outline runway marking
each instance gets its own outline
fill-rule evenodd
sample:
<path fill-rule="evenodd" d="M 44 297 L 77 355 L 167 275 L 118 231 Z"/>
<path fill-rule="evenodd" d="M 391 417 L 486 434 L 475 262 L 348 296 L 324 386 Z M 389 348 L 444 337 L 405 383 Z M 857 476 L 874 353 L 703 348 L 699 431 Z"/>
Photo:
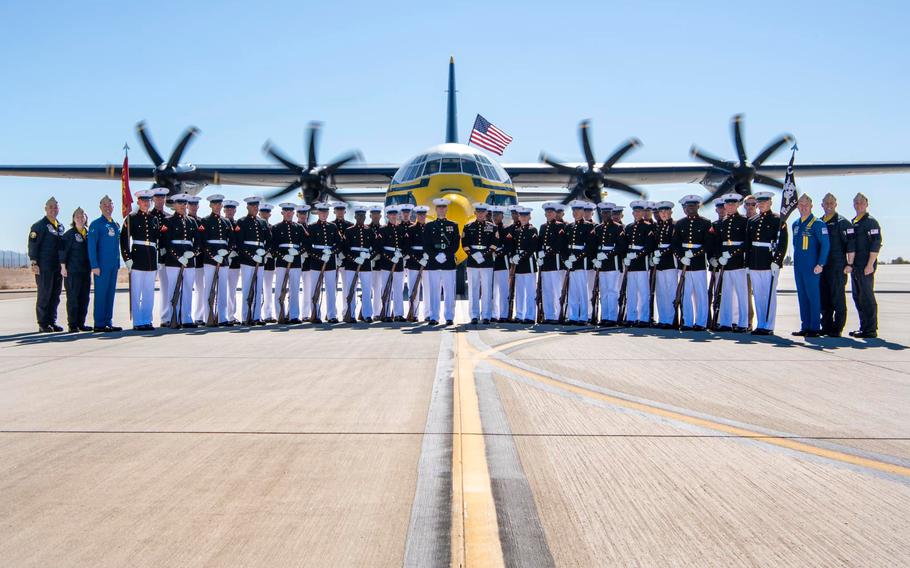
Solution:
<path fill-rule="evenodd" d="M 469 344 L 464 333 L 457 333 L 455 348 L 454 393 L 452 471 L 453 500 L 452 505 L 452 567 L 468 567 L 479 566 L 488 567 L 505 566 L 484 440 L 483 435 L 464 435 L 468 433 L 483 433 L 474 374 L 480 356 Z"/>
<path fill-rule="evenodd" d="M 763 433 L 659 407 L 606 394 L 569 383 L 520 367 L 510 364 L 502 359 L 491 357 L 505 350 L 548 337 L 538 336 L 515 341 L 484 350 L 477 356 L 478 362 L 482 360 L 489 365 L 522 375 L 539 382 L 580 396 L 602 401 L 617 406 L 707 429 L 718 431 L 737 438 L 747 438 L 795 451 L 812 455 L 897 476 L 910 477 L 910 468 L 877 460 L 854 455 L 844 452 L 819 447 L 786 437 L 769 436 Z"/>

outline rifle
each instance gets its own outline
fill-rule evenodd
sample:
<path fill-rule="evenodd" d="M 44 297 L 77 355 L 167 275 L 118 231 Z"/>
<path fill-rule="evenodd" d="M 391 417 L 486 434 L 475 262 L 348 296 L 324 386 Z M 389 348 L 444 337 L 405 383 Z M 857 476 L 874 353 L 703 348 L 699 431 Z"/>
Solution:
<path fill-rule="evenodd" d="M 653 322 L 655 318 L 655 305 L 656 285 L 657 263 L 653 263 L 649 271 L 649 310 L 650 318 Z"/>
<path fill-rule="evenodd" d="M 361 272 L 362 264 L 356 268 L 346 299 L 346 304 L 347 308 L 343 321 L 346 323 L 355 323 L 353 311 L 353 302 L 355 295 L 360 272 Z"/>
<path fill-rule="evenodd" d="M 513 264 L 510 268 L 509 273 L 509 280 L 507 316 L 507 321 L 511 322 L 514 314 L 514 309 L 513 307 L 515 291 L 515 275 L 517 264 Z"/>
<path fill-rule="evenodd" d="M 536 306 L 536 323 L 541 324 L 544 320 L 544 312 L 542 296 L 542 271 L 538 269 L 536 288 L 536 296 L 535 300 Z"/>
<path fill-rule="evenodd" d="M 290 263 L 288 263 L 281 285 L 279 299 L 279 305 L 278 324 L 285 324 L 289 322 L 288 313 L 285 307 L 285 303 L 288 292 L 289 279 L 291 267 Z"/>
<path fill-rule="evenodd" d="M 678 330 L 681 326 L 682 318 L 681 310 L 682 312 L 682 298 L 683 298 L 685 282 L 688 266 L 684 265 L 680 275 L 673 302 L 674 312 L 673 328 Z"/>
<path fill-rule="evenodd" d="M 181 318 L 178 317 L 178 309 L 182 307 L 181 296 L 182 296 L 183 278 L 185 266 L 181 265 L 178 275 L 177 283 L 175 285 L 174 292 L 171 299 L 171 306 L 172 310 L 169 325 L 170 329 L 175 329 L 179 328 Z"/>
<path fill-rule="evenodd" d="M 563 284 L 560 297 L 560 304 L 559 323 L 564 324 L 566 320 L 566 316 L 568 300 L 568 292 L 569 284 L 570 270 L 566 269 L 566 273 Z"/>
<path fill-rule="evenodd" d="M 716 269 L 711 266 L 706 252 L 705 255 L 705 262 L 710 274 L 710 279 L 708 285 L 708 319 L 708 325 L 709 329 L 711 326 L 710 322 L 714 320 L 712 311 L 714 294 L 716 285 Z"/>
<path fill-rule="evenodd" d="M 132 308 L 133 304 L 132 299 L 132 292 L 131 269 L 128 269 L 128 279 L 129 315 L 129 320 L 132 321 Z M 132 252 L 131 250 L 132 246 L 130 242 L 130 223 L 129 219 L 130 217 L 129 212 L 125 218 L 124 223 L 126 230 L 127 238 L 126 236 L 128 251 Z"/>
<path fill-rule="evenodd" d="M 214 274 L 208 299 L 208 308 L 209 312 L 206 325 L 210 327 L 217 325 L 217 316 L 215 312 L 219 273 L 221 265 L 217 264 L 215 268 Z"/>
<path fill-rule="evenodd" d="M 310 323 L 316 323 L 319 321 L 318 309 L 322 285 L 323 285 L 325 273 L 329 260 L 323 262 L 313 291 L 311 300 L 312 302 Z"/>
<path fill-rule="evenodd" d="M 388 279 L 384 286 L 382 296 L 382 303 L 380 313 L 380 319 L 382 320 L 386 319 L 388 311 L 392 289 L 392 286 L 394 274 L 397 263 L 393 263 Z"/>
<path fill-rule="evenodd" d="M 622 274 L 619 294 L 618 299 L 618 305 L 617 322 L 624 322 L 626 314 L 627 294 L 627 280 L 629 269 L 629 267 L 624 265 Z"/>
<path fill-rule="evenodd" d="M 712 302 L 712 312 L 713 310 L 712 318 L 710 322 L 710 328 L 713 329 L 717 327 L 721 302 L 724 268 L 722 265 L 717 271 L 717 277 L 716 277 L 714 294 Z"/>
<path fill-rule="evenodd" d="M 596 325 L 599 319 L 597 315 L 599 307 L 600 283 L 599 276 L 601 269 L 595 269 L 595 282 L 592 291 L 591 303 L 592 309 L 590 320 L 589 319 L 591 325 Z"/>
<path fill-rule="evenodd" d="M 247 316 L 243 325 L 250 326 L 254 320 L 253 313 L 255 307 L 256 289 L 258 286 L 258 273 L 259 263 L 254 262 L 254 267 L 251 285 L 246 298 L 247 306 Z"/>
<path fill-rule="evenodd" d="M 415 282 L 412 287 L 409 299 L 409 309 L 407 317 L 407 321 L 412 322 L 417 322 L 417 313 L 416 309 L 419 304 L 419 300 L 420 296 L 419 292 L 422 279 L 424 272 L 424 267 L 422 266 L 419 271 Z"/>

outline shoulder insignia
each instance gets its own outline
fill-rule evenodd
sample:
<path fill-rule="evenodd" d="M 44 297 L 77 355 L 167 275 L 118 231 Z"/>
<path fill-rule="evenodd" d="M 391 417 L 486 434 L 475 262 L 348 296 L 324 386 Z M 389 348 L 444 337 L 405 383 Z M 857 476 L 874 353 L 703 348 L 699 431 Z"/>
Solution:
<path fill-rule="evenodd" d="M 200 224 L 198 227 L 198 231 L 201 232 L 205 232 L 205 230 L 206 230 L 204 225 Z"/>
<path fill-rule="evenodd" d="M 161 227 L 161 231 L 162 233 L 167 232 L 168 228 L 167 225 L 162 225 Z"/>
<path fill-rule="evenodd" d="M 37 234 L 35 231 L 31 231 L 33 232 L 30 232 L 30 237 L 31 239 L 35 239 L 37 238 Z"/>
<path fill-rule="evenodd" d="M 879 229 L 871 229 L 869 232 L 870 235 L 875 235 L 879 234 Z"/>
<path fill-rule="evenodd" d="M 235 231 L 233 232 L 240 232 L 241 230 L 240 225 L 235 225 L 233 230 Z"/>

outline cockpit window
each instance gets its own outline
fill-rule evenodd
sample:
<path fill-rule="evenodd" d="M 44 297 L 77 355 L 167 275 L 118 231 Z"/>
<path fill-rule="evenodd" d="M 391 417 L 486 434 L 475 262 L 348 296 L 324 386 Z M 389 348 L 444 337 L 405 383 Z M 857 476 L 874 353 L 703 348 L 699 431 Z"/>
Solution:
<path fill-rule="evenodd" d="M 460 160 L 457 158 L 443 158 L 442 161 L 441 172 L 446 173 L 460 173 Z"/>
<path fill-rule="evenodd" d="M 478 166 L 473 160 L 462 158 L 461 163 L 462 171 L 467 174 L 475 175 L 479 175 Z"/>
<path fill-rule="evenodd" d="M 432 160 L 427 162 L 425 168 L 424 175 L 431 175 L 440 172 L 440 160 Z"/>

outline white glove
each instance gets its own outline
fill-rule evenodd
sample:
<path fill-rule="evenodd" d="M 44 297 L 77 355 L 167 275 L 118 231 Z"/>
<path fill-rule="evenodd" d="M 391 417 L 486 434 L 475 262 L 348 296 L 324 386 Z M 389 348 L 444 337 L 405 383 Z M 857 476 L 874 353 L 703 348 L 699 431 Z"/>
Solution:
<path fill-rule="evenodd" d="M 287 254 L 293 257 L 299 254 L 300 254 L 298 250 L 294 248 L 289 248 Z"/>
<path fill-rule="evenodd" d="M 638 253 L 630 252 L 626 254 L 625 259 L 626 260 L 630 261 L 635 259 Z M 629 264 L 627 263 L 626 263 L 627 265 Z"/>
<path fill-rule="evenodd" d="M 129 270 L 132 268 L 133 264 L 133 260 L 130 259 L 125 261 L 125 265 L 128 270 Z"/>
<path fill-rule="evenodd" d="M 728 263 L 729 259 L 727 256 L 723 256 L 723 254 L 718 261 L 721 266 L 725 266 Z"/>
<path fill-rule="evenodd" d="M 512 264 L 517 265 L 521 259 L 520 255 L 518 254 L 516 254 L 512 256 L 510 260 Z"/>
<path fill-rule="evenodd" d="M 479 252 L 473 252 L 472 257 L 478 264 L 482 264 L 485 260 L 483 254 Z"/>
<path fill-rule="evenodd" d="M 262 263 L 263 258 L 262 256 L 257 254 L 252 257 L 255 263 L 260 264 Z"/>
<path fill-rule="evenodd" d="M 732 256 L 728 251 L 724 251 L 721 256 L 721 259 L 724 259 L 729 260 Z"/>
<path fill-rule="evenodd" d="M 230 260 L 239 256 L 237 252 L 235 251 L 231 251 L 229 255 Z"/>
<path fill-rule="evenodd" d="M 255 251 L 257 256 L 262 256 L 266 254 L 266 250 L 262 248 L 259 248 Z"/>
<path fill-rule="evenodd" d="M 195 253 L 192 251 L 187 250 L 189 251 L 185 251 L 182 256 L 187 259 L 191 258 L 195 256 Z"/>
<path fill-rule="evenodd" d="M 573 263 L 577 260 L 577 256 L 575 254 L 571 254 L 568 258 L 568 262 L 569 261 Z"/>
<path fill-rule="evenodd" d="M 628 255 L 624 258 L 623 263 L 624 265 L 628 267 L 631 263 L 633 259 Z"/>
<path fill-rule="evenodd" d="M 273 256 L 271 252 L 267 252 L 265 255 L 265 257 L 266 259 L 273 258 Z"/>
<path fill-rule="evenodd" d="M 690 266 L 691 262 L 691 258 L 687 256 L 683 256 L 680 260 L 681 263 L 685 266 Z"/>
<path fill-rule="evenodd" d="M 217 255 L 221 257 L 223 257 L 228 254 L 228 251 L 225 249 L 220 249 L 217 251 Z"/>
<path fill-rule="evenodd" d="M 178 264 L 179 262 L 182 266 L 186 267 L 188 263 L 188 258 L 182 256 L 178 258 Z"/>
<path fill-rule="evenodd" d="M 596 270 L 597 269 L 601 269 L 602 265 L 602 261 L 598 259 L 596 259 L 592 261 L 592 263 Z"/>
<path fill-rule="evenodd" d="M 539 262 L 544 262 L 545 258 L 545 252 L 543 251 L 539 251 L 537 257 L 538 255 L 538 258 Z"/>
<path fill-rule="evenodd" d="M 770 268 L 772 275 L 776 277 L 777 275 L 780 271 L 780 267 L 779 265 L 775 263 L 771 263 Z"/>
<path fill-rule="evenodd" d="M 419 258 L 418 262 L 422 267 L 426 267 L 429 258 L 427 254 L 425 252 L 420 259 Z"/>
<path fill-rule="evenodd" d="M 359 256 L 353 260 L 358 265 L 362 265 L 365 261 L 365 260 L 363 256 Z"/>
<path fill-rule="evenodd" d="M 574 262 L 571 257 L 565 261 L 564 264 L 565 265 L 567 269 L 571 269 L 574 263 Z"/>
<path fill-rule="evenodd" d="M 333 253 L 329 250 L 325 250 L 321 256 L 322 263 L 323 262 L 328 262 L 331 258 Z"/>
<path fill-rule="evenodd" d="M 301 259 L 303 260 L 309 257 L 309 253 L 304 251 L 304 252 L 301 253 Z"/>
<path fill-rule="evenodd" d="M 709 261 L 712 268 L 717 268 L 718 264 L 718 263 L 717 259 L 713 258 L 710 258 Z"/>
<path fill-rule="evenodd" d="M 652 263 L 656 265 L 657 264 L 659 263 L 661 258 L 661 254 L 656 252 L 652 255 Z"/>
<path fill-rule="evenodd" d="M 225 258 L 221 255 L 217 255 L 213 257 L 214 262 L 219 265 L 222 264 L 223 258 Z"/>
<path fill-rule="evenodd" d="M 440 252 L 435 257 L 436 262 L 440 264 L 444 263 L 446 260 L 446 256 L 444 253 Z"/>
<path fill-rule="evenodd" d="M 285 262 L 289 264 L 293 262 L 294 260 L 294 255 L 292 254 L 287 254 L 282 257 L 282 258 Z"/>
<path fill-rule="evenodd" d="M 400 251 L 396 250 L 391 260 L 393 264 L 397 264 L 398 262 L 402 257 Z"/>
<path fill-rule="evenodd" d="M 693 254 L 692 250 L 687 250 L 685 253 L 684 257 L 690 259 L 694 257 L 694 252 Z"/>
<path fill-rule="evenodd" d="M 607 259 L 607 254 L 603 252 L 599 252 L 596 257 L 597 262 L 598 261 L 602 261 Z"/>

